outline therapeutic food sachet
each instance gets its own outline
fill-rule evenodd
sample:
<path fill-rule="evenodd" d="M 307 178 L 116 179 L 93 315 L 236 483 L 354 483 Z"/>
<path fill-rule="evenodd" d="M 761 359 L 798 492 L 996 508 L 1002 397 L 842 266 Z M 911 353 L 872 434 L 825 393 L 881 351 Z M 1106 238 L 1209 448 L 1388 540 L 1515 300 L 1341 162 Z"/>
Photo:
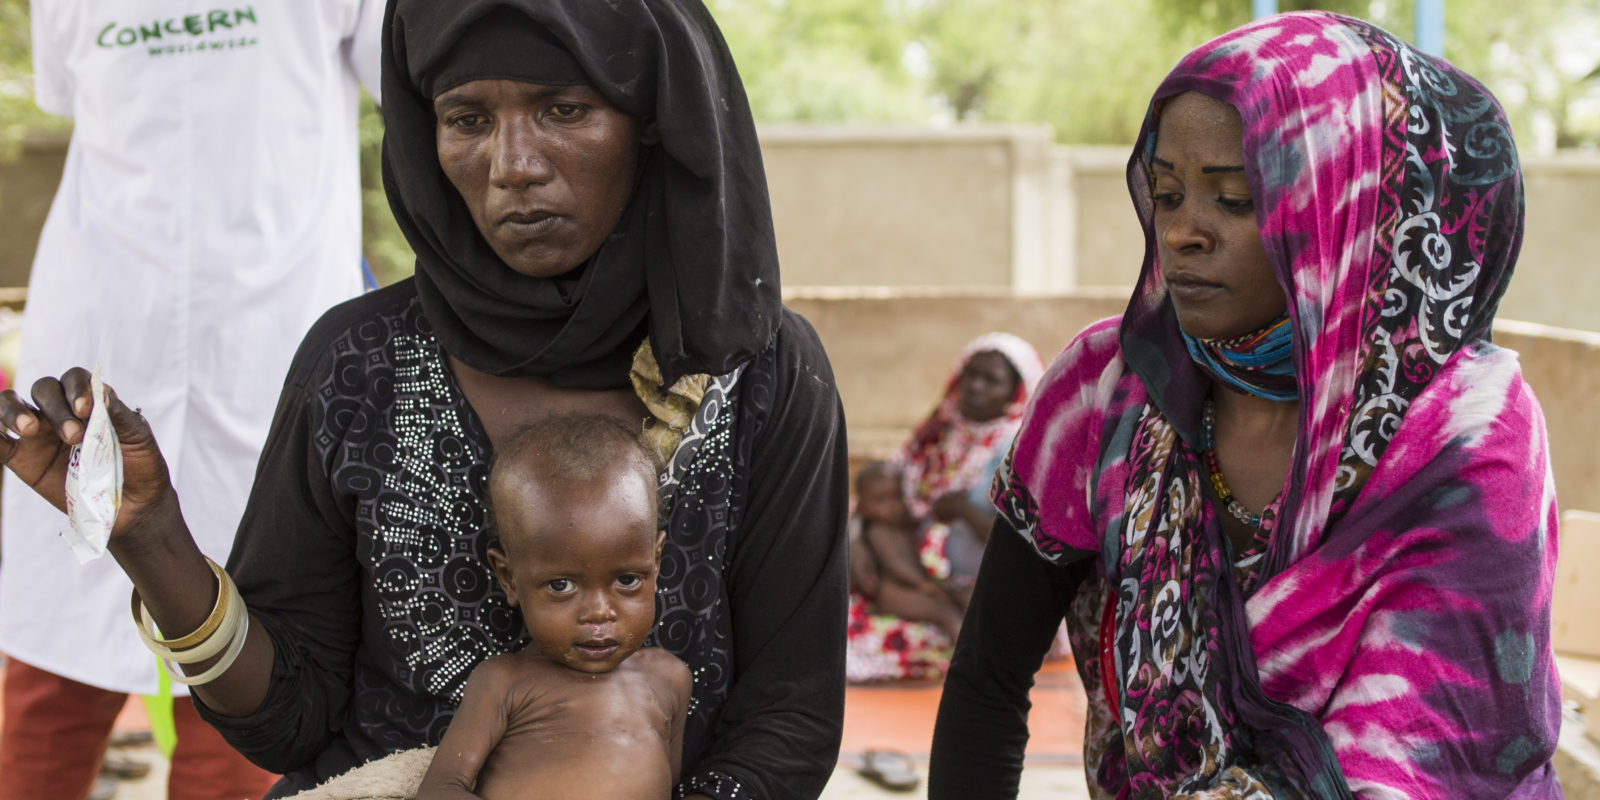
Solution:
<path fill-rule="evenodd" d="M 63 535 L 81 564 L 104 555 L 121 498 L 122 482 L 122 459 L 119 443 L 109 418 L 105 388 L 97 367 L 92 376 L 91 387 L 93 407 L 85 428 L 82 443 L 71 448 L 65 487 L 65 505 L 71 528 Z"/>

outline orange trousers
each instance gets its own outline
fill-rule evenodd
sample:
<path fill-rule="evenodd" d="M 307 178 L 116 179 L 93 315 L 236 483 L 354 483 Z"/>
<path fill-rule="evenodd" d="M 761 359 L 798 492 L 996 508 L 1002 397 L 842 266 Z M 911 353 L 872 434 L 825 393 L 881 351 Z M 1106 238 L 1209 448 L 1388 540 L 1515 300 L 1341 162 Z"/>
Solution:
<path fill-rule="evenodd" d="M 91 789 L 110 738 L 114 722 L 126 703 L 128 696 L 73 681 L 13 659 L 6 660 L 0 704 L 0 800 L 38 800 L 45 798 L 84 800 Z M 241 757 L 209 724 L 199 717 L 190 698 L 174 698 L 174 713 L 178 742 L 170 764 L 168 800 L 236 800 L 262 797 L 278 778 Z"/>

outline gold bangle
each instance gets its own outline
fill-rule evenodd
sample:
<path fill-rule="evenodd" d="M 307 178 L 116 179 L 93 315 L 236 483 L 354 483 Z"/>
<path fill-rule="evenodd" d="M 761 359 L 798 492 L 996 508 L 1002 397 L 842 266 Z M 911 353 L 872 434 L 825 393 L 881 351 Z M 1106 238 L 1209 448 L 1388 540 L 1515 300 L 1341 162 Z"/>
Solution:
<path fill-rule="evenodd" d="M 212 682 L 230 668 L 236 660 L 248 638 L 249 628 L 249 615 L 247 611 L 240 616 L 242 621 L 231 630 L 227 652 L 211 667 L 199 674 L 193 676 L 185 675 L 175 663 L 165 662 L 170 676 L 175 681 L 188 686 L 202 685 Z M 242 600 L 238 605 L 242 608 Z"/>
<path fill-rule="evenodd" d="M 154 638 L 156 628 L 147 608 L 140 606 L 140 633 L 148 649 L 164 660 L 186 664 L 202 662 L 215 656 L 231 643 L 242 620 L 248 617 L 248 612 L 233 582 L 224 575 L 219 591 L 227 594 L 227 611 L 216 631 L 210 636 L 193 647 L 179 651 L 168 648 L 158 643 Z"/>
<path fill-rule="evenodd" d="M 225 585 L 231 583 L 223 569 L 208 557 L 204 557 L 206 562 L 218 580 L 217 597 L 213 608 L 206 620 L 195 630 L 187 635 L 171 639 L 160 639 L 146 631 L 141 616 L 141 612 L 146 613 L 137 589 L 133 589 L 131 599 L 133 617 L 147 646 L 154 650 L 159 648 L 177 651 L 191 649 L 214 634 L 227 614 L 230 597 Z"/>

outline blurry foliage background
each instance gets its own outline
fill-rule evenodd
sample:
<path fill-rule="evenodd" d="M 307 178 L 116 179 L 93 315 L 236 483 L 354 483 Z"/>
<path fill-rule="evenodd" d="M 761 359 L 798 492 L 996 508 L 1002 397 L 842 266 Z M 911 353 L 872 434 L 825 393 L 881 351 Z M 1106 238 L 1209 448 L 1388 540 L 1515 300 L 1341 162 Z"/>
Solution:
<path fill-rule="evenodd" d="M 1062 143 L 1123 145 L 1132 141 L 1150 93 L 1174 62 L 1191 48 L 1250 19 L 1251 0 L 706 0 L 730 44 L 758 120 L 949 125 L 964 122 L 1050 123 Z M 1485 83 L 1506 106 L 1523 152 L 1600 147 L 1600 0 L 1446 0 L 1446 57 Z M 0 0 L 0 158 L 13 156 L 25 131 L 68 125 L 33 107 L 26 0 Z M 411 257 L 389 214 L 377 168 L 382 124 L 369 101 L 362 112 L 362 149 L 369 259 L 383 284 L 409 273 Z M 1406 39 L 1413 38 L 1414 0 L 1278 0 L 1279 11 L 1320 8 L 1367 18 Z"/>
<path fill-rule="evenodd" d="M 0 0 L 0 158 L 15 158 L 21 140 L 29 129 L 42 129 L 58 130 L 70 127 L 70 122 L 39 110 L 33 103 L 33 92 L 28 5 L 26 0 Z"/>
<path fill-rule="evenodd" d="M 707 0 L 729 41 L 758 118 L 764 121 L 839 120 L 928 124 L 955 121 L 1043 122 L 1053 125 L 1061 143 L 1121 145 L 1132 141 L 1150 93 L 1179 57 L 1195 46 L 1250 19 L 1250 0 Z M 1522 148 L 1532 152 L 1600 144 L 1600 0 L 1446 0 L 1446 57 L 1485 83 L 1509 110 Z M 1415 7 L 1413 0 L 1278 0 L 1279 11 L 1324 9 L 1368 19 L 1408 40 L 1413 39 Z"/>

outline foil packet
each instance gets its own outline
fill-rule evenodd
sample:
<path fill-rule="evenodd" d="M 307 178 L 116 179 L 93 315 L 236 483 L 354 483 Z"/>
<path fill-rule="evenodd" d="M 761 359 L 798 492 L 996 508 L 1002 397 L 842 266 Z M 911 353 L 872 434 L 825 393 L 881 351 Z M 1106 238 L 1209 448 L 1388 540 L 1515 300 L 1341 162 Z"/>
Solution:
<path fill-rule="evenodd" d="M 105 388 L 97 367 L 92 374 L 91 385 L 93 408 L 85 426 L 82 443 L 71 448 L 65 485 L 65 503 L 70 529 L 62 535 L 81 564 L 104 556 L 121 499 L 123 479 L 120 445 L 109 417 Z"/>

